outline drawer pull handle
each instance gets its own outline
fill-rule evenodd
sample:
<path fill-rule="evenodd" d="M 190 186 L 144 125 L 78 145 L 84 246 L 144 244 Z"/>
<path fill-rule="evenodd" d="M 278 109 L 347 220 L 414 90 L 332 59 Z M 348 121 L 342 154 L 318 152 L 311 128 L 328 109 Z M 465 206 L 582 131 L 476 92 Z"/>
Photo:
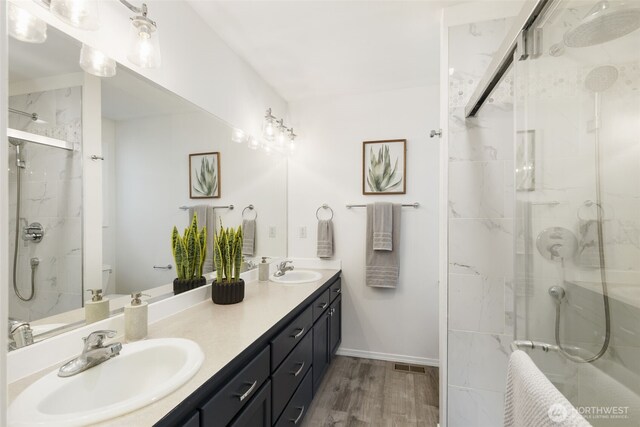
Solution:
<path fill-rule="evenodd" d="M 252 384 L 248 382 L 245 384 L 251 384 L 250 388 L 243 394 L 236 394 L 236 395 L 242 403 L 253 391 L 256 387 L 258 382 L 256 379 Z"/>
<path fill-rule="evenodd" d="M 293 423 L 295 425 L 299 424 L 298 423 L 302 418 L 305 411 L 305 407 L 303 406 L 301 407 L 296 407 L 296 409 L 300 410 L 300 413 L 296 419 L 289 419 L 289 421 Z"/>
<path fill-rule="evenodd" d="M 304 360 L 303 362 L 297 362 L 302 365 L 300 367 L 297 371 L 291 371 L 290 373 L 296 377 L 301 373 L 305 365 L 305 364 Z"/>
<path fill-rule="evenodd" d="M 300 337 L 304 333 L 305 329 L 304 327 L 302 328 L 297 328 L 301 330 L 297 333 L 293 335 L 290 336 L 295 339 L 296 339 Z"/>
<path fill-rule="evenodd" d="M 320 304 L 318 307 L 323 310 L 328 306 L 328 303 L 325 302 L 325 303 Z"/>
<path fill-rule="evenodd" d="M 333 292 L 335 293 L 339 293 L 337 294 L 341 293 L 341 288 L 337 288 L 339 289 L 334 289 Z"/>

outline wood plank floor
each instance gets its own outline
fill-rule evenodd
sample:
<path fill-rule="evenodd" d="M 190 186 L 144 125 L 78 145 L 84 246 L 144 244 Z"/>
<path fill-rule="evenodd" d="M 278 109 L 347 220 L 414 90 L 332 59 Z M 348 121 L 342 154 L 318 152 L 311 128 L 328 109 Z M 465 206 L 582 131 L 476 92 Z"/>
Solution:
<path fill-rule="evenodd" d="M 437 426 L 439 414 L 438 387 L 438 368 L 426 367 L 426 374 L 410 373 L 395 371 L 393 362 L 389 362 L 338 356 L 332 363 L 316 395 L 302 426 L 306 427 L 353 426 L 373 426 L 377 427 L 408 426 L 433 427 Z"/>

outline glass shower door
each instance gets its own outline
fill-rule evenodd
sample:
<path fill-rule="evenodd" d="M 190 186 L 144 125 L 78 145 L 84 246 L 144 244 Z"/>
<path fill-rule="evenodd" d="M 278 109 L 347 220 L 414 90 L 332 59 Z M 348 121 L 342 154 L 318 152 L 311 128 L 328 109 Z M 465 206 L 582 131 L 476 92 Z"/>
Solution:
<path fill-rule="evenodd" d="M 544 342 L 558 346 L 558 352 L 530 352 L 538 365 L 592 425 L 640 426 L 640 2 L 608 1 L 555 1 L 528 34 L 537 41 L 536 51 L 525 61 L 517 61 L 515 67 L 515 253 L 514 305 L 516 338 Z"/>

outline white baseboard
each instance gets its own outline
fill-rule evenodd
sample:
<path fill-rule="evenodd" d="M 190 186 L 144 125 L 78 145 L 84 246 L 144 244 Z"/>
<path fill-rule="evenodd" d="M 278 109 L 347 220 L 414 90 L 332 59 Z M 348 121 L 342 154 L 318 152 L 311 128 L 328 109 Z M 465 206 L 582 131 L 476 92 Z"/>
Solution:
<path fill-rule="evenodd" d="M 348 349 L 340 347 L 335 354 L 343 356 L 388 361 L 430 366 L 437 367 L 439 366 L 439 360 L 435 359 L 393 354 L 374 352 L 352 349 Z"/>

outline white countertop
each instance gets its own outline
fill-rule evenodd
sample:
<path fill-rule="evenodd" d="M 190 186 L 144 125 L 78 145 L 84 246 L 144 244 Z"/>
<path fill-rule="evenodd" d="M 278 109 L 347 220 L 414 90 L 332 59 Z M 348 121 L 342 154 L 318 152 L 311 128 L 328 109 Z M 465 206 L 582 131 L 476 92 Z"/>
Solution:
<path fill-rule="evenodd" d="M 255 281 L 246 283 L 244 301 L 238 304 L 230 305 L 216 305 L 210 300 L 199 303 L 183 311 L 149 325 L 149 339 L 155 338 L 178 337 L 192 340 L 199 344 L 205 354 L 205 358 L 201 368 L 195 376 L 176 391 L 157 402 L 125 415 L 103 422 L 99 426 L 141 425 L 149 426 L 157 422 L 264 334 L 317 290 L 339 271 L 335 269 L 318 270 L 323 275 L 318 281 L 309 283 L 285 285 L 272 282 L 262 283 Z M 59 363 L 44 370 L 9 384 L 9 401 L 12 402 L 20 392 L 44 375 L 58 368 Z"/>

